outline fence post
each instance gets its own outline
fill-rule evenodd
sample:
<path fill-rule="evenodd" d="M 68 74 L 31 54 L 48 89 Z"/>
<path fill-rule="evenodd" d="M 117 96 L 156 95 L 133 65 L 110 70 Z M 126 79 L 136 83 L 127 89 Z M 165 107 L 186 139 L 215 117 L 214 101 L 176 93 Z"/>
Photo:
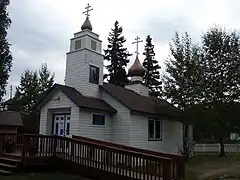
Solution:
<path fill-rule="evenodd" d="M 22 135 L 22 152 L 21 153 L 22 157 L 21 155 L 22 159 L 22 163 L 24 163 L 24 159 L 26 147 L 26 137 L 23 133 Z"/>
<path fill-rule="evenodd" d="M 176 177 L 182 180 L 186 179 L 185 178 L 185 167 L 186 169 L 185 164 L 185 157 L 183 156 L 180 160 L 179 164 L 178 162 L 179 168 L 179 175 L 178 173 L 179 177 Z"/>
<path fill-rule="evenodd" d="M 163 163 L 163 180 L 170 180 L 171 174 L 171 160 L 165 160 Z"/>
<path fill-rule="evenodd" d="M 5 134 L 1 133 L 3 134 L 0 134 L 0 155 L 3 155 L 4 154 L 4 150 L 5 138 Z"/>
<path fill-rule="evenodd" d="M 53 143 L 54 141 L 53 145 L 54 151 L 52 152 L 54 152 L 53 156 L 56 157 L 56 153 L 57 149 L 56 151 L 57 147 L 57 139 L 55 135 L 53 137 Z"/>

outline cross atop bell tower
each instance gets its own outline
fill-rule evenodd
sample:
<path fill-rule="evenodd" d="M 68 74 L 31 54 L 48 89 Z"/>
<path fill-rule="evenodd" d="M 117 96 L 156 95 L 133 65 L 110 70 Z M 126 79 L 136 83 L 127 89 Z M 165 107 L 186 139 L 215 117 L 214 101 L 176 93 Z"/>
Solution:
<path fill-rule="evenodd" d="M 89 12 L 93 10 L 93 8 L 91 8 L 91 7 L 88 2 L 87 7 L 84 8 L 87 10 L 82 13 L 85 14 L 88 19 L 90 15 Z"/>
<path fill-rule="evenodd" d="M 86 8 L 85 6 L 86 11 L 85 11 L 82 13 L 86 15 L 86 19 L 81 28 L 83 30 L 87 29 L 88 30 L 92 31 L 92 26 L 90 22 L 89 18 L 90 14 L 88 13 L 94 9 L 92 8 L 91 7 L 88 3 Z"/>
<path fill-rule="evenodd" d="M 81 31 L 74 33 L 74 37 L 70 41 L 70 50 L 67 54 L 66 67 L 65 81 L 65 85 L 73 87 L 80 92 L 83 96 L 98 97 L 99 95 L 99 85 L 103 85 L 103 67 L 104 57 L 101 53 L 102 47 L 102 42 L 99 38 L 99 35 L 92 31 L 92 26 L 90 22 L 90 13 L 93 9 L 88 3 L 85 8 L 83 13 L 85 17 L 82 18 L 86 19 L 81 27 Z"/>

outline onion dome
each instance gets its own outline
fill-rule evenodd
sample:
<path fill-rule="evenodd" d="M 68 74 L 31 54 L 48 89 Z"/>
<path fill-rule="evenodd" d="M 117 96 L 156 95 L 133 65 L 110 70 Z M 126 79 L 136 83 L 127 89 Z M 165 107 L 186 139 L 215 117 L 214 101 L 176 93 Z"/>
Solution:
<path fill-rule="evenodd" d="M 128 75 L 132 77 L 134 76 L 138 76 L 143 77 L 146 71 L 146 70 L 141 64 L 137 55 L 136 58 L 132 66 L 129 68 Z"/>
<path fill-rule="evenodd" d="M 88 17 L 87 17 L 82 26 L 81 27 L 82 30 L 87 30 L 85 29 L 92 31 L 92 26 Z"/>

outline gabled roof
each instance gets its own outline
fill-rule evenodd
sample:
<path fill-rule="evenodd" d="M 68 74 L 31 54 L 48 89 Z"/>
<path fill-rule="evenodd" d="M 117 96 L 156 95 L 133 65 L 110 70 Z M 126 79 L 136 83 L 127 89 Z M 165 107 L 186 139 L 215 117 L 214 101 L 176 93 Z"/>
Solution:
<path fill-rule="evenodd" d="M 13 105 L 14 104 L 14 100 L 13 99 L 9 99 L 4 102 L 2 103 L 5 105 Z"/>
<path fill-rule="evenodd" d="M 89 97 L 84 96 L 75 89 L 74 88 L 58 84 L 54 84 L 54 85 L 46 94 L 42 99 L 36 108 L 40 110 L 42 106 L 46 104 L 51 98 L 55 93 L 55 92 L 59 90 L 65 94 L 68 98 L 78 106 L 83 108 L 87 108 L 100 110 L 112 113 L 116 113 L 117 111 L 103 100 L 101 99 L 100 99 Z"/>
<path fill-rule="evenodd" d="M 2 105 L 7 107 L 7 110 L 12 111 L 20 111 L 20 107 L 17 105 L 15 100 L 13 99 L 8 99 L 8 100 L 2 103 Z"/>
<path fill-rule="evenodd" d="M 118 86 L 111 84 L 104 83 L 101 87 L 108 93 L 113 97 L 126 106 L 132 111 L 133 111 L 150 114 L 158 116 L 167 117 L 179 120 L 182 118 L 182 111 L 177 108 L 173 105 L 164 100 L 151 97 L 148 97 L 142 96 L 131 90 Z"/>
<path fill-rule="evenodd" d="M 14 126 L 22 126 L 23 124 L 22 119 L 20 113 L 21 112 L 11 111 L 0 111 L 0 125 L 3 126 L 1 125 Z"/>

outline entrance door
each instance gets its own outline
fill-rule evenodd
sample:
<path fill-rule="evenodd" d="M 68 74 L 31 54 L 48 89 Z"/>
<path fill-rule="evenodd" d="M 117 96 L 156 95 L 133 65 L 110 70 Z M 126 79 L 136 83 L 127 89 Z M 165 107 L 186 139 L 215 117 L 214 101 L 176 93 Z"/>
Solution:
<path fill-rule="evenodd" d="M 69 136 L 70 134 L 70 119 L 71 115 L 69 114 L 55 114 L 54 117 L 54 133 L 55 135 L 64 136 Z"/>

